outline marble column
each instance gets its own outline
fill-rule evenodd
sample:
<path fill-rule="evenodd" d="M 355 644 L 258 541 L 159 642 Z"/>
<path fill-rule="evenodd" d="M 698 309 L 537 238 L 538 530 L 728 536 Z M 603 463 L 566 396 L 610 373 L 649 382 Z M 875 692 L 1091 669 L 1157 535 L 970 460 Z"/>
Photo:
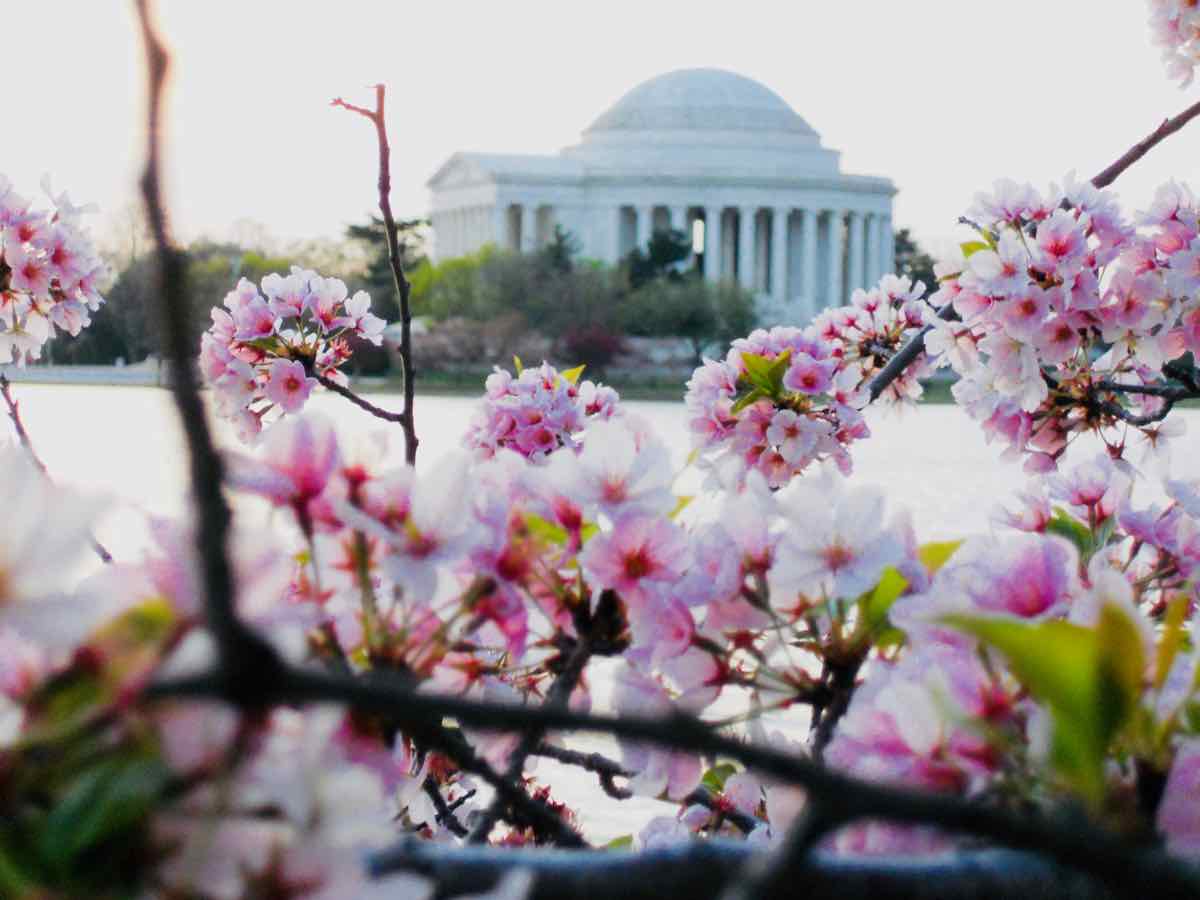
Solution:
<path fill-rule="evenodd" d="M 881 217 L 877 214 L 871 214 L 867 219 L 866 250 L 866 282 L 869 287 L 877 284 L 882 274 L 881 237 L 881 231 L 880 227 Z"/>
<path fill-rule="evenodd" d="M 737 263 L 739 280 L 743 287 L 749 291 L 753 291 L 755 286 L 755 279 L 754 265 L 756 252 L 755 241 L 755 217 L 756 209 L 752 207 L 740 207 L 738 211 L 739 221 L 739 233 L 737 253 Z"/>
<path fill-rule="evenodd" d="M 653 222 L 654 206 L 642 206 L 637 208 L 636 244 L 638 249 L 645 253 L 650 240 L 653 234 Z"/>
<path fill-rule="evenodd" d="M 848 266 L 848 282 L 845 293 L 849 296 L 855 290 L 864 287 L 866 281 L 865 268 L 865 227 L 866 223 L 864 214 L 857 211 L 851 211 L 848 218 L 848 235 L 849 239 Z"/>
<path fill-rule="evenodd" d="M 691 235 L 688 226 L 688 207 L 684 206 L 672 206 L 668 208 L 670 221 L 670 228 L 684 233 L 690 243 Z"/>
<path fill-rule="evenodd" d="M 722 208 L 717 206 L 706 206 L 705 211 L 704 244 L 704 263 L 706 279 L 715 283 L 722 277 L 721 265 L 722 230 L 721 225 Z"/>
<path fill-rule="evenodd" d="M 494 244 L 501 249 L 506 249 L 506 225 L 504 208 L 498 202 L 490 207 L 489 225 L 490 231 L 487 241 Z"/>
<path fill-rule="evenodd" d="M 526 202 L 521 208 L 521 222 L 520 243 L 522 252 L 534 252 L 537 248 L 537 206 Z"/>
<path fill-rule="evenodd" d="M 803 299 L 806 319 L 815 315 L 817 307 L 817 234 L 818 220 L 815 211 L 808 209 L 801 209 L 801 286 L 800 293 Z"/>
<path fill-rule="evenodd" d="M 830 210 L 827 219 L 828 280 L 824 306 L 828 308 L 843 306 L 843 210 Z"/>
<path fill-rule="evenodd" d="M 620 261 L 622 247 L 621 243 L 623 227 L 623 214 L 624 206 L 616 205 L 610 209 L 607 239 L 607 261 L 615 265 Z"/>
<path fill-rule="evenodd" d="M 884 274 L 894 274 L 895 270 L 894 247 L 894 235 L 891 216 L 885 216 L 881 218 L 882 242 L 882 261 Z M 936 286 L 928 286 L 930 291 L 934 290 Z"/>
<path fill-rule="evenodd" d="M 789 299 L 788 286 L 788 224 L 789 208 L 775 207 L 772 211 L 771 262 L 770 271 L 771 281 L 769 288 L 771 294 L 780 305 Z"/>

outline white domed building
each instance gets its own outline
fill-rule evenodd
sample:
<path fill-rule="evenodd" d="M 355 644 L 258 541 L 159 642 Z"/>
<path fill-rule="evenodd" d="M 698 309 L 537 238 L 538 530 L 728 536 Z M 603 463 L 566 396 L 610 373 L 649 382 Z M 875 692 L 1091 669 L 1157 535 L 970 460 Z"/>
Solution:
<path fill-rule="evenodd" d="M 892 200 L 897 188 L 886 178 L 841 173 L 838 152 L 822 146 L 818 133 L 777 94 L 752 79 L 718 69 L 688 69 L 668 73 L 639 84 L 593 122 L 577 144 L 550 156 L 455 153 L 430 180 L 436 258 L 445 259 L 470 253 L 489 243 L 514 251 L 534 252 L 561 226 L 579 241 L 583 256 L 614 263 L 636 246 L 644 247 L 654 230 L 672 228 L 691 232 L 705 278 L 736 279 L 758 296 L 762 319 L 804 323 L 819 309 L 844 304 L 853 288 L 870 285 L 893 266 Z"/>

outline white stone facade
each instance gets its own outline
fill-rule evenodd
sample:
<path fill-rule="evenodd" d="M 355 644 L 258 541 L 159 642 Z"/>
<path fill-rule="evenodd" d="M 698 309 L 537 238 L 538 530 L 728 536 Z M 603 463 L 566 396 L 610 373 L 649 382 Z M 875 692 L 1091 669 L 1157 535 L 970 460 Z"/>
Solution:
<path fill-rule="evenodd" d="M 552 157 L 455 153 L 430 180 L 435 258 L 463 256 L 488 244 L 526 253 L 540 248 L 560 225 L 578 240 L 584 257 L 615 263 L 636 246 L 644 247 L 655 229 L 675 228 L 697 236 L 704 249 L 698 263 L 709 280 L 734 279 L 755 292 L 765 321 L 807 322 L 818 309 L 845 304 L 853 288 L 869 286 L 893 268 L 892 198 L 897 190 L 887 178 L 841 174 L 838 153 L 821 146 L 819 135 L 774 92 L 754 81 L 722 70 L 692 69 L 660 75 L 630 91 L 586 130 L 581 142 Z"/>

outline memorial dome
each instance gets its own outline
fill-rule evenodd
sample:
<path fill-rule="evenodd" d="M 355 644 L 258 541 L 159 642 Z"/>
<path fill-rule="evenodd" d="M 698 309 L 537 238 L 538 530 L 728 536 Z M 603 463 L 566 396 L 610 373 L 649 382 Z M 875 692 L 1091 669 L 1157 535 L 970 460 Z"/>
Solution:
<path fill-rule="evenodd" d="M 636 86 L 596 119 L 584 134 L 590 136 L 602 132 L 622 131 L 627 132 L 731 131 L 754 133 L 771 132 L 817 137 L 816 132 L 776 93 L 757 81 L 735 73 L 713 68 L 697 68 L 672 71 L 650 79 Z"/>

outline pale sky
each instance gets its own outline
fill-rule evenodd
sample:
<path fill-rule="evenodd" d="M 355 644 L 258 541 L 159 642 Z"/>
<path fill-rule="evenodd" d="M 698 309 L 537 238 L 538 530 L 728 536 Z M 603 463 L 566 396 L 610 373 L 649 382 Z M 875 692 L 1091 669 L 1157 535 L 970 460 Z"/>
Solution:
<path fill-rule="evenodd" d="M 375 208 L 375 142 L 369 122 L 327 106 L 334 95 L 368 105 L 372 83 L 389 85 L 395 210 L 398 216 L 424 215 L 429 203 L 425 180 L 456 150 L 551 153 L 577 141 L 582 130 L 621 95 L 647 78 L 679 67 L 723 67 L 761 81 L 788 101 L 841 156 L 844 172 L 889 176 L 898 185 L 894 220 L 931 244 L 946 240 L 975 193 L 1003 175 L 1044 185 L 1072 169 L 1089 178 L 1160 122 L 1200 98 L 1200 85 L 1184 91 L 1167 81 L 1147 34 L 1145 0 L 884 0 L 775 2 L 508 0 L 391 0 L 163 0 L 163 23 L 177 56 L 171 115 L 170 200 L 180 236 L 224 235 L 239 218 L 259 221 L 282 240 L 334 235 Z M 24 193 L 34 193 L 44 172 L 77 200 L 99 203 L 106 224 L 132 200 L 142 144 L 142 59 L 129 1 L 119 0 L 1 0 L 5 81 L 0 167 Z M 1200 186 L 1200 123 L 1194 123 L 1121 178 L 1115 187 L 1129 209 L 1144 208 L 1157 185 L 1171 176 Z"/>

